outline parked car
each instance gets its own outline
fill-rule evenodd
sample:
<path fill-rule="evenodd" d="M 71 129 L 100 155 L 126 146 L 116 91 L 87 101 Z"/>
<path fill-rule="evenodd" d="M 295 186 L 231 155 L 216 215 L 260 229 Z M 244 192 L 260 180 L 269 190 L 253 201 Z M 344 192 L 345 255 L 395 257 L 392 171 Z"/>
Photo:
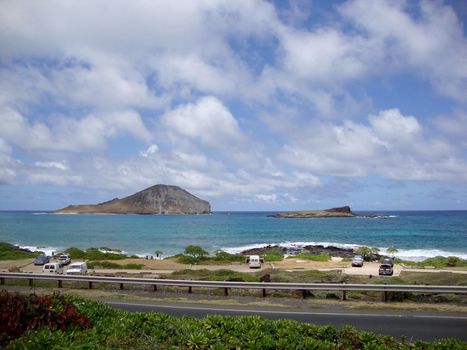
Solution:
<path fill-rule="evenodd" d="M 261 268 L 261 264 L 264 263 L 264 259 L 259 257 L 258 255 L 251 255 L 253 256 L 249 256 L 246 260 L 246 264 L 247 262 L 249 264 L 249 268 Z"/>
<path fill-rule="evenodd" d="M 392 276 L 393 274 L 393 266 L 390 264 L 388 264 L 382 263 L 379 268 L 379 275 L 387 275 Z"/>
<path fill-rule="evenodd" d="M 63 274 L 63 266 L 59 263 L 46 263 L 43 267 L 42 272 L 44 273 Z"/>
<path fill-rule="evenodd" d="M 46 263 L 50 262 L 50 258 L 48 256 L 44 255 L 40 255 L 34 259 L 34 265 L 44 265 Z"/>
<path fill-rule="evenodd" d="M 74 262 L 69 265 L 67 271 L 66 269 L 66 274 L 86 274 L 87 272 L 87 263 L 85 262 Z"/>
<path fill-rule="evenodd" d="M 363 256 L 359 255 L 356 255 L 352 260 L 352 266 L 355 267 L 362 267 L 364 262 L 364 260 Z"/>
<path fill-rule="evenodd" d="M 59 256 L 58 255 L 57 261 L 62 264 L 64 265 L 68 265 L 71 261 L 69 256 L 64 254 L 63 254 Z"/>
<path fill-rule="evenodd" d="M 390 257 L 384 257 L 383 262 L 382 260 L 382 264 L 386 264 L 391 265 L 392 268 L 394 264 L 394 263 L 392 258 Z"/>

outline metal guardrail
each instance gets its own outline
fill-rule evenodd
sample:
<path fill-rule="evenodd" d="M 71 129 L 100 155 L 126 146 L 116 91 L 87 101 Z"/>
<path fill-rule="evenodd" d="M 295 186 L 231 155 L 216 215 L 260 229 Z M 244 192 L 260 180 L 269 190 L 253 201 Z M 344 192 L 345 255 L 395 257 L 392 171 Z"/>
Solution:
<path fill-rule="evenodd" d="M 49 280 L 56 281 L 61 289 L 63 281 L 86 282 L 91 290 L 94 283 L 120 284 L 120 289 L 123 289 L 123 284 L 152 285 L 156 291 L 158 286 L 169 286 L 188 287 L 188 292 L 191 293 L 193 287 L 208 288 L 223 288 L 226 296 L 229 289 L 259 289 L 263 290 L 263 296 L 266 296 L 266 290 L 285 290 L 312 291 L 341 291 L 344 300 L 346 291 L 363 291 L 384 292 L 384 299 L 387 300 L 387 292 L 405 292 L 428 293 L 456 293 L 467 294 L 467 286 L 447 286 L 425 285 L 396 285 L 374 284 L 302 283 L 249 282 L 213 281 L 183 280 L 158 279 L 142 278 L 114 277 L 79 275 L 59 275 L 20 273 L 12 273 L 0 272 L 0 284 L 5 285 L 5 279 L 25 279 L 29 280 L 29 285 L 33 286 L 33 280 Z"/>

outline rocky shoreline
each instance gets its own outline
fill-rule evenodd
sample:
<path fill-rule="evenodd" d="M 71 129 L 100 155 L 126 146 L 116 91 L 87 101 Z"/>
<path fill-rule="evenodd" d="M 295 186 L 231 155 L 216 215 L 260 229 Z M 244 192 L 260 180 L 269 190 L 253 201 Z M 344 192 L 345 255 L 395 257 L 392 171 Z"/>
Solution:
<path fill-rule="evenodd" d="M 261 255 L 280 250 L 284 254 L 295 255 L 303 251 L 307 251 L 314 255 L 327 254 L 332 257 L 351 258 L 355 255 L 355 251 L 350 248 L 342 248 L 333 246 L 313 245 L 308 245 L 301 248 L 291 248 L 281 247 L 277 245 L 270 245 L 260 248 L 254 248 L 245 250 L 240 253 L 243 255 Z"/>

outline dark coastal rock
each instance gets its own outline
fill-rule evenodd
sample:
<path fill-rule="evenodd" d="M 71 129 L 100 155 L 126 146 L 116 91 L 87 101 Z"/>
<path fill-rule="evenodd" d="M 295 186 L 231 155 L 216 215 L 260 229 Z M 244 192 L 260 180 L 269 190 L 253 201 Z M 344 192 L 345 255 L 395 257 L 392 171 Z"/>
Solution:
<path fill-rule="evenodd" d="M 349 206 L 342 206 L 344 207 L 339 207 L 322 210 L 318 210 L 296 211 L 286 212 L 269 215 L 269 217 L 278 218 L 316 218 L 339 217 L 353 217 L 358 216 L 352 212 Z"/>
<path fill-rule="evenodd" d="M 333 257 L 352 258 L 354 255 L 354 250 L 350 248 L 341 248 L 333 246 L 328 246 L 326 247 L 322 245 L 308 245 L 310 246 L 305 246 L 304 249 L 305 250 L 309 251 L 311 254 L 316 255 L 321 255 L 319 254 L 324 253 L 328 254 Z"/>
<path fill-rule="evenodd" d="M 338 207 L 324 210 L 327 212 L 334 213 L 344 213 L 353 214 L 349 206 L 344 206 L 342 207 Z"/>
<path fill-rule="evenodd" d="M 273 251 L 275 252 L 279 250 L 284 254 L 288 253 L 287 252 L 287 248 L 280 247 L 276 245 L 270 245 L 260 248 L 253 248 L 245 250 L 240 253 L 243 255 L 261 255 L 266 254 Z"/>
<path fill-rule="evenodd" d="M 259 281 L 262 282 L 269 283 L 271 282 L 271 278 L 270 274 L 266 274 L 262 276 L 261 276 Z"/>
<path fill-rule="evenodd" d="M 58 214 L 93 214 L 97 213 L 116 214 L 207 214 L 211 212 L 211 208 L 209 202 L 200 199 L 181 188 L 176 186 L 162 185 L 156 185 L 122 199 L 115 198 L 109 201 L 93 205 L 72 205 L 54 212 Z"/>
<path fill-rule="evenodd" d="M 287 254 L 294 255 L 299 253 L 304 250 L 309 252 L 314 255 L 319 255 L 323 253 L 328 254 L 333 257 L 352 258 L 355 254 L 352 248 L 341 248 L 333 246 L 313 245 L 304 246 L 303 248 L 295 247 L 280 247 L 276 245 L 269 245 L 261 248 L 254 248 L 246 250 L 241 252 L 242 255 L 261 255 L 280 250 L 283 254 Z"/>

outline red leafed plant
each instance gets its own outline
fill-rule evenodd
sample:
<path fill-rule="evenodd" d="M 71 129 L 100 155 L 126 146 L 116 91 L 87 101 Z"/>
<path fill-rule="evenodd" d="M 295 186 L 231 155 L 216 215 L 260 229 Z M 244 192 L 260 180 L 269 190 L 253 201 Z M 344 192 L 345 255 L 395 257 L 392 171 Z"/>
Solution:
<path fill-rule="evenodd" d="M 48 327 L 52 330 L 59 329 L 63 331 L 72 326 L 83 328 L 90 327 L 91 323 L 87 317 L 78 313 L 74 305 L 64 300 L 63 296 L 55 294 L 45 296 L 12 294 L 5 291 L 0 291 L 0 347 L 4 346 L 11 340 L 19 337 L 28 330 L 43 327 Z"/>

